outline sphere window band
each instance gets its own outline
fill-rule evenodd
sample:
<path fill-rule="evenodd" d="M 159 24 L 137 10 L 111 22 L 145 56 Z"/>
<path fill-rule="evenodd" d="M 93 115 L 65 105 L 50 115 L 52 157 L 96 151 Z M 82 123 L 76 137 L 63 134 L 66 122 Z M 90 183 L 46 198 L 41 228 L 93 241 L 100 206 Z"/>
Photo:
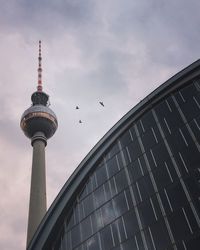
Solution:
<path fill-rule="evenodd" d="M 55 124 L 57 128 L 57 121 L 54 117 L 47 113 L 41 112 L 32 112 L 34 113 L 30 113 L 24 117 L 21 124 L 21 125 L 23 129 L 26 125 L 26 122 L 27 120 L 32 118 L 35 117 L 41 117 L 46 118 L 50 120 L 54 123 L 55 123 Z"/>

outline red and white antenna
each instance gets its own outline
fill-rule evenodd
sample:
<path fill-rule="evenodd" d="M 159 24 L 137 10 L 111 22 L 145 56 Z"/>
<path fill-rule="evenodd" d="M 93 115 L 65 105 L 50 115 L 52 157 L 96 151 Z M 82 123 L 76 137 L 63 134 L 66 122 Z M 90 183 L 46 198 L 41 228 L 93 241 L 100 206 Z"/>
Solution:
<path fill-rule="evenodd" d="M 41 62 L 42 64 L 41 49 L 41 41 L 39 41 L 39 50 L 38 65 L 38 83 L 37 90 L 38 92 L 42 92 L 42 66 Z"/>

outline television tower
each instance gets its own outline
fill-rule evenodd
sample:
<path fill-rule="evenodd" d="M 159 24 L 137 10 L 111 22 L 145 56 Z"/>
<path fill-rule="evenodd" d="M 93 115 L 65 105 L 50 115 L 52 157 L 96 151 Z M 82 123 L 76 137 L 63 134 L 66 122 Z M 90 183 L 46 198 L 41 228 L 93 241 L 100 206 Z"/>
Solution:
<path fill-rule="evenodd" d="M 38 78 L 37 91 L 33 93 L 31 97 L 32 103 L 31 107 L 26 110 L 21 117 L 20 126 L 26 136 L 31 139 L 31 144 L 33 148 L 32 166 L 31 183 L 30 193 L 29 212 L 28 220 L 27 241 L 27 247 L 31 240 L 37 228 L 46 212 L 46 188 L 45 153 L 45 148 L 47 144 L 47 140 L 52 137 L 56 130 L 58 125 L 57 119 L 55 114 L 49 107 L 49 96 L 43 91 L 42 80 L 42 66 L 41 45 L 41 41 L 39 41 L 38 74 Z"/>

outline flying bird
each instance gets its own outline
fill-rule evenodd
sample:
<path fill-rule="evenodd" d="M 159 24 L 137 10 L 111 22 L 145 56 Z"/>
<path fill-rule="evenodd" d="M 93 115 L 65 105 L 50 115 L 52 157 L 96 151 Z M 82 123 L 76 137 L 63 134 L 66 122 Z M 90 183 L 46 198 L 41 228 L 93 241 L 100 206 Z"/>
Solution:
<path fill-rule="evenodd" d="M 79 120 L 79 123 L 82 123 L 82 120 Z"/>
<path fill-rule="evenodd" d="M 76 109 L 79 109 L 78 105 L 77 107 L 76 105 Z"/>
<path fill-rule="evenodd" d="M 99 102 L 101 106 L 102 105 L 104 108 L 104 103 L 103 102 Z"/>

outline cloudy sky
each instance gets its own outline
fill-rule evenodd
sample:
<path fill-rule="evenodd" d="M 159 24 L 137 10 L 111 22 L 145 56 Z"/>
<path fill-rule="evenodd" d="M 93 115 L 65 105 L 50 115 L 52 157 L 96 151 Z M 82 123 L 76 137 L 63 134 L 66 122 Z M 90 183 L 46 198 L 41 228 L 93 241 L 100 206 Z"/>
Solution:
<path fill-rule="evenodd" d="M 44 90 L 50 95 L 51 107 L 57 115 L 59 123 L 59 128 L 54 137 L 49 140 L 46 152 L 47 164 L 47 189 L 49 206 L 70 175 L 89 151 L 108 130 L 128 111 L 153 90 L 173 75 L 199 58 L 200 50 L 200 19 L 199 15 L 200 7 L 200 2 L 193 0 L 173 0 L 168 1 L 158 0 L 35 0 L 0 0 L 0 120 L 0 246 L 0 250 L 18 250 L 25 249 L 29 196 L 32 149 L 30 142 L 23 134 L 19 127 L 20 118 L 24 110 L 31 106 L 30 96 L 36 90 L 37 74 L 38 41 L 42 39 L 43 73 Z M 99 105 L 99 101 L 105 102 L 105 108 Z M 77 104 L 81 109 L 74 109 Z M 79 125 L 79 118 L 84 122 Z"/>

